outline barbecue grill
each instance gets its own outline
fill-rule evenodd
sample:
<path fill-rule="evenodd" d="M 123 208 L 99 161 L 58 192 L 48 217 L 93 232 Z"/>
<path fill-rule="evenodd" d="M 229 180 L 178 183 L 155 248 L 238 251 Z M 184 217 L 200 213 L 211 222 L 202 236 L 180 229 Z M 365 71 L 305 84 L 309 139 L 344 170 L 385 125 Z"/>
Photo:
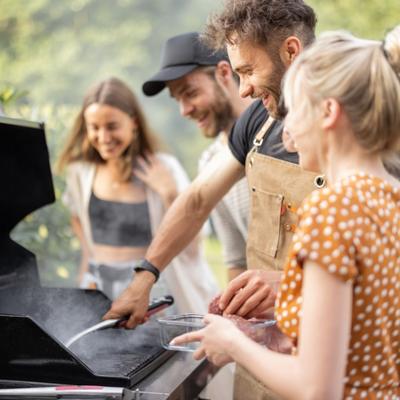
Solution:
<path fill-rule="evenodd" d="M 151 320 L 133 330 L 109 329 L 89 334 L 67 348 L 65 344 L 71 337 L 101 320 L 101 316 L 108 310 L 112 302 L 100 291 L 69 288 L 41 287 L 35 255 L 10 239 L 9 233 L 25 216 L 43 206 L 52 203 L 55 199 L 43 124 L 0 117 L 0 133 L 2 140 L 0 163 L 3 179 L 0 203 L 1 214 L 0 223 L 0 388 L 53 386 L 62 384 L 85 385 L 100 385 L 143 390 L 163 386 L 163 398 L 189 399 L 194 397 L 206 383 L 209 364 L 191 361 L 191 356 L 164 350 L 159 343 L 159 328 L 157 323 Z M 171 379 L 177 381 L 171 387 Z"/>

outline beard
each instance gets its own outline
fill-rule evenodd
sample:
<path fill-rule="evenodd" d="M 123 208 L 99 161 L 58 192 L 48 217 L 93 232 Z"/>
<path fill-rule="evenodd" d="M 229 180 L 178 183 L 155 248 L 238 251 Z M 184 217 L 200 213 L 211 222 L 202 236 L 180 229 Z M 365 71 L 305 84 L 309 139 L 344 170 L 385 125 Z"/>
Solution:
<path fill-rule="evenodd" d="M 235 119 L 233 108 L 231 103 L 228 97 L 224 91 L 220 88 L 217 82 L 215 82 L 214 91 L 214 101 L 210 104 L 209 109 L 212 114 L 212 121 L 209 127 L 202 129 L 203 135 L 208 138 L 215 138 L 220 132 L 224 131 L 228 131 L 234 123 Z"/>
<path fill-rule="evenodd" d="M 272 97 L 272 100 L 267 108 L 267 110 L 272 117 L 279 120 L 283 120 L 287 112 L 283 102 L 281 98 L 282 97 L 281 88 L 283 77 L 286 71 L 286 69 L 279 57 L 275 57 L 272 59 L 274 67 L 269 77 L 267 82 L 261 89 L 261 95 L 257 95 L 257 97 L 262 97 L 264 92 L 268 94 Z"/>

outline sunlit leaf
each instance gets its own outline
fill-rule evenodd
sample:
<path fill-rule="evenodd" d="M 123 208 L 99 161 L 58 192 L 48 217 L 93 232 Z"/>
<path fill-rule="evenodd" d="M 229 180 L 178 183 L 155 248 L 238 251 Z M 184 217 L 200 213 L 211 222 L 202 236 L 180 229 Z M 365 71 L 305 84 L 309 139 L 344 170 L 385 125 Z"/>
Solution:
<path fill-rule="evenodd" d="M 73 237 L 70 241 L 70 246 L 72 250 L 76 251 L 80 249 L 81 245 L 80 246 L 80 241 L 75 237 Z"/>
<path fill-rule="evenodd" d="M 68 279 L 70 275 L 70 274 L 67 268 L 66 267 L 61 265 L 62 266 L 58 266 L 56 270 L 59 277 L 63 279 Z"/>
<path fill-rule="evenodd" d="M 40 238 L 45 239 L 48 237 L 48 230 L 46 226 L 47 225 L 41 224 L 38 229 L 38 233 L 40 237 Z"/>

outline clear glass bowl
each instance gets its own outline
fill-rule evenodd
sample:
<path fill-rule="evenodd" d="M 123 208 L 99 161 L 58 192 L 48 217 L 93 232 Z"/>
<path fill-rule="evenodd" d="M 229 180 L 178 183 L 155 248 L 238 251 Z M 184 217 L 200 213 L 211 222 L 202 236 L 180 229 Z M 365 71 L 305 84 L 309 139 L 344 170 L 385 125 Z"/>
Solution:
<path fill-rule="evenodd" d="M 170 345 L 171 340 L 180 335 L 198 330 L 204 327 L 203 319 L 204 315 L 194 314 L 184 314 L 180 315 L 176 315 L 157 319 L 160 326 L 160 340 L 161 344 L 166 350 L 171 350 L 194 352 L 199 346 L 200 342 L 194 342 L 186 344 L 174 346 Z"/>

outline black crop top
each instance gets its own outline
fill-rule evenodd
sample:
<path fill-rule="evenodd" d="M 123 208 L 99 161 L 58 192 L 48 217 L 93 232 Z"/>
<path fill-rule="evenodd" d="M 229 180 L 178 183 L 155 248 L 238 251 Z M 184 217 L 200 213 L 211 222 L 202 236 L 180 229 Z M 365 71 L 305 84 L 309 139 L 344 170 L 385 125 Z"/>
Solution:
<path fill-rule="evenodd" d="M 149 245 L 152 238 L 148 206 L 147 202 L 135 203 L 127 203 L 100 199 L 92 191 L 89 203 L 89 214 L 92 236 L 94 243 L 120 247 L 124 246 L 137 247 L 144 247 Z"/>

